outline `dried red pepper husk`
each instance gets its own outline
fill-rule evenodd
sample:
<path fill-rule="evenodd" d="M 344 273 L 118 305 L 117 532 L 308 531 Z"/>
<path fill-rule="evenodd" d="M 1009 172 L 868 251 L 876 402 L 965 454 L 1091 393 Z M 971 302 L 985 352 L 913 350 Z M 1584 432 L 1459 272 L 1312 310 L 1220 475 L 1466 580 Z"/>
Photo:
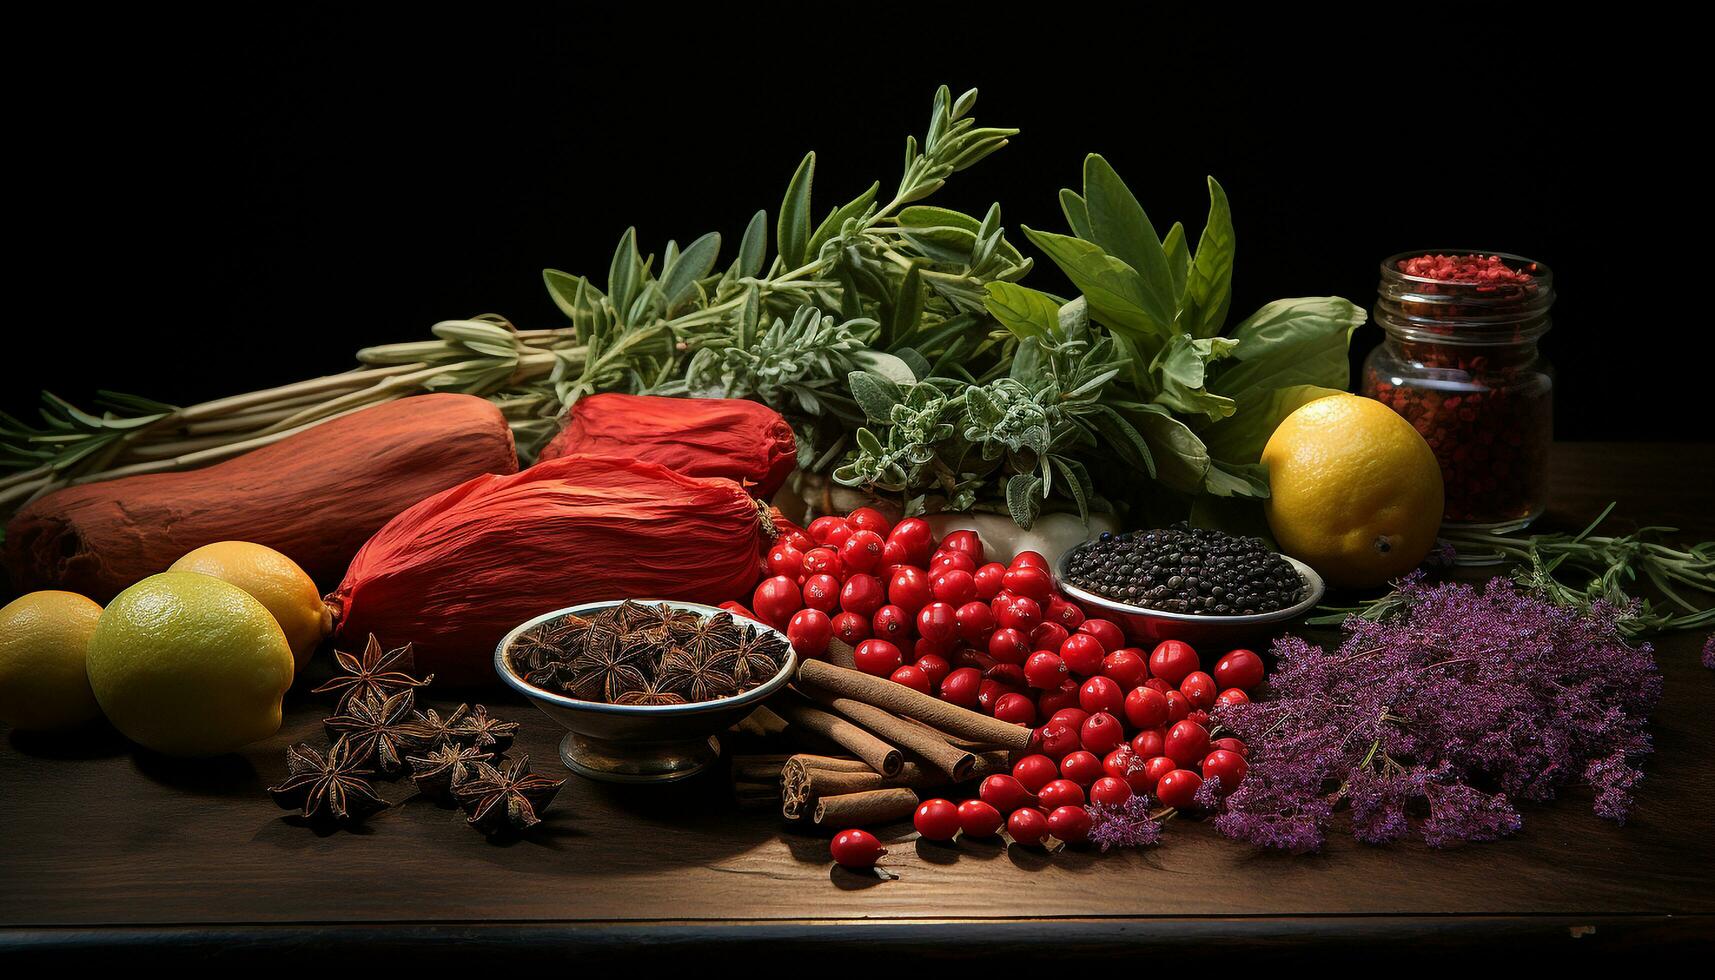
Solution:
<path fill-rule="evenodd" d="M 453 684 L 492 683 L 494 647 L 506 632 L 534 615 L 585 602 L 626 598 L 686 600 L 714 604 L 751 591 L 760 576 L 762 556 L 774 533 L 765 509 L 732 480 L 686 476 L 654 462 L 579 454 L 544 462 L 511 476 L 477 478 L 423 501 L 395 517 L 359 550 L 339 588 L 329 596 L 339 633 L 360 638 L 373 633 L 385 647 L 412 642 L 417 667 Z"/>
<path fill-rule="evenodd" d="M 738 399 L 677 398 L 609 393 L 584 397 L 573 406 L 565 426 L 537 457 L 544 462 L 576 453 L 607 455 L 659 463 L 688 476 L 728 478 L 739 482 L 760 498 L 772 497 L 796 466 L 796 440 L 790 425 L 775 411 L 759 403 Z"/>

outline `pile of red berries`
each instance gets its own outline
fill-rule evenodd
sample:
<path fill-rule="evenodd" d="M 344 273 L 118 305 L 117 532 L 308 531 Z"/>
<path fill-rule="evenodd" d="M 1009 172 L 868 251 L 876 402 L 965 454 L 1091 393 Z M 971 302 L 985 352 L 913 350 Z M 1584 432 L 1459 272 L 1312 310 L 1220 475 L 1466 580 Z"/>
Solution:
<path fill-rule="evenodd" d="M 974 531 L 953 531 L 937 544 L 927 521 L 909 517 L 893 525 L 877 510 L 862 508 L 845 517 L 818 517 L 805 530 L 787 529 L 765 559 L 769 576 L 754 591 L 751 612 L 785 632 L 801 656 L 823 656 L 833 636 L 853 646 L 858 669 L 1018 725 L 1035 726 L 1035 752 L 1017 761 L 1011 773 L 985 779 L 975 801 L 930 800 L 921 805 L 914 821 L 923 837 L 990 836 L 1004 827 L 1017 843 L 1081 842 L 1091 830 L 1090 802 L 1118 808 L 1135 794 L 1152 795 L 1163 807 L 1189 808 L 1206 777 L 1217 776 L 1222 794 L 1234 790 L 1246 773 L 1246 745 L 1233 738 L 1210 738 L 1208 712 L 1219 703 L 1244 703 L 1265 672 L 1255 652 L 1233 649 L 1205 672 L 1195 650 L 1183 641 L 1167 640 L 1150 651 L 1128 646 L 1118 624 L 1086 615 L 1057 592 L 1045 556 L 1025 550 L 1007 564 L 985 561 L 984 545 Z"/>

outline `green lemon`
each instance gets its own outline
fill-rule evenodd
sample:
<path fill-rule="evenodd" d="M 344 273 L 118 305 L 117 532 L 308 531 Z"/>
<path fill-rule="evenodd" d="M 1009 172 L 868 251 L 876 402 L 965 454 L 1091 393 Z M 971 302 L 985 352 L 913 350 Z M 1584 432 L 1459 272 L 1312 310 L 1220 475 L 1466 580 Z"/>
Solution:
<path fill-rule="evenodd" d="M 117 595 L 102 614 L 88 648 L 88 678 L 95 697 L 112 724 L 130 740 L 168 755 L 199 756 L 222 754 L 275 733 L 282 722 L 281 700 L 294 678 L 294 657 L 283 631 L 266 607 L 242 589 L 205 573 L 167 572 L 146 578 Z"/>
<path fill-rule="evenodd" d="M 0 608 L 0 721 L 27 730 L 61 730 L 75 727 L 97 718 L 101 712 L 91 691 L 85 667 L 87 647 L 103 609 L 89 598 L 69 592 L 49 590 L 29 593 Z"/>

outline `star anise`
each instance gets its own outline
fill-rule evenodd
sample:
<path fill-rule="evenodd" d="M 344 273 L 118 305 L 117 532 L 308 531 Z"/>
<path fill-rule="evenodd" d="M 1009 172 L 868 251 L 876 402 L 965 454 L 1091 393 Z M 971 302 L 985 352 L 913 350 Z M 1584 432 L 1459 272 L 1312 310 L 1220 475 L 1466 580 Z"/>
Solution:
<path fill-rule="evenodd" d="M 444 744 L 457 743 L 461 741 L 460 728 L 469 713 L 469 705 L 461 704 L 444 718 L 433 708 L 414 713 L 413 721 L 422 729 L 425 747 L 434 747 Z"/>
<path fill-rule="evenodd" d="M 656 683 L 650 683 L 643 688 L 625 692 L 613 703 L 623 705 L 674 705 L 687 703 L 685 698 L 678 694 L 658 689 Z"/>
<path fill-rule="evenodd" d="M 625 632 L 640 628 L 644 628 L 661 624 L 662 618 L 658 608 L 628 599 L 607 611 L 613 622 Z"/>
<path fill-rule="evenodd" d="M 410 674 L 414 668 L 412 648 L 409 643 L 395 650 L 384 652 L 376 636 L 370 633 L 365 650 L 361 657 L 335 650 L 335 658 L 344 675 L 336 675 L 311 693 L 339 692 L 335 714 L 346 714 L 351 702 L 375 697 L 383 700 L 399 692 L 426 685 L 433 680 L 433 674 L 420 680 Z"/>
<path fill-rule="evenodd" d="M 423 747 L 428 737 L 428 731 L 413 718 L 414 691 L 407 689 L 382 700 L 373 697 L 349 703 L 346 712 L 325 719 L 324 723 L 330 731 L 340 733 L 352 742 L 353 751 L 372 756 L 378 773 L 389 778 L 401 774 L 405 766 L 403 759 L 405 752 Z"/>
<path fill-rule="evenodd" d="M 477 704 L 461 717 L 455 726 L 449 722 L 448 737 L 457 743 L 496 753 L 502 753 L 511 746 L 519 727 L 518 723 L 505 721 L 490 715 L 484 705 Z"/>
<path fill-rule="evenodd" d="M 736 693 L 737 683 L 731 672 L 719 659 L 719 654 L 677 647 L 673 649 L 660 663 L 657 683 L 662 690 L 679 694 L 691 702 L 709 701 Z"/>
<path fill-rule="evenodd" d="M 438 802 L 447 803 L 454 802 L 454 789 L 468 779 L 475 764 L 488 762 L 494 758 L 494 754 L 469 746 L 447 743 L 438 746 L 422 757 L 413 756 L 406 759 L 412 770 L 412 778 L 422 794 Z"/>
<path fill-rule="evenodd" d="M 757 685 L 773 677 L 779 670 L 785 647 L 776 637 L 761 630 L 745 629 L 736 644 L 729 649 L 715 653 L 712 658 L 719 669 L 733 677 L 737 688 L 743 690 Z"/>
<path fill-rule="evenodd" d="M 521 633 L 515 639 L 509 651 L 510 661 L 523 673 L 539 670 L 548 664 L 567 660 L 581 648 L 590 625 L 590 620 L 571 614 L 539 624 Z"/>
<path fill-rule="evenodd" d="M 527 755 L 499 769 L 483 761 L 475 763 L 472 776 L 455 787 L 454 792 L 469 814 L 469 823 L 488 834 L 510 831 L 521 831 L 540 823 L 540 817 L 565 782 L 529 773 Z"/>
<path fill-rule="evenodd" d="M 305 742 L 291 747 L 287 753 L 288 776 L 282 784 L 267 789 L 283 809 L 300 809 L 306 819 L 353 823 L 359 822 L 369 815 L 389 805 L 376 794 L 368 778 L 367 755 L 354 750 L 351 742 L 341 737 L 323 755 Z"/>
<path fill-rule="evenodd" d="M 688 650 L 701 651 L 724 649 L 732 646 L 737 629 L 734 619 L 730 613 L 723 611 L 707 618 L 698 617 L 694 623 L 683 624 L 674 631 L 675 644 Z"/>
<path fill-rule="evenodd" d="M 584 700 L 613 702 L 623 693 L 643 687 L 649 682 L 643 671 L 640 651 L 634 646 L 622 642 L 620 635 L 609 627 L 593 625 L 583 652 L 569 662 L 565 678 L 566 686 L 572 695 Z"/>

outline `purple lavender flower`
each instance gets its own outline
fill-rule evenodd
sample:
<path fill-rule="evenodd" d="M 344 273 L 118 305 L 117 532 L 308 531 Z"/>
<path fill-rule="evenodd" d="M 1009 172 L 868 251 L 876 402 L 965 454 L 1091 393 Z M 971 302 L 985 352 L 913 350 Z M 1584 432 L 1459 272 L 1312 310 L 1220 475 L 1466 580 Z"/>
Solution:
<path fill-rule="evenodd" d="M 1089 840 L 1098 844 L 1104 852 L 1114 847 L 1138 847 L 1152 845 L 1159 842 L 1162 832 L 1161 822 L 1150 815 L 1149 809 L 1150 797 L 1143 794 L 1135 794 L 1118 807 L 1093 802 L 1089 807 L 1092 823 Z"/>
<path fill-rule="evenodd" d="M 1703 666 L 1708 669 L 1715 670 L 1715 633 L 1713 633 L 1707 638 L 1702 652 L 1701 661 Z"/>
<path fill-rule="evenodd" d="M 1649 645 L 1629 646 L 1618 629 L 1619 610 L 1599 603 L 1586 611 L 1564 608 L 1498 577 L 1479 590 L 1464 584 L 1429 585 L 1417 574 L 1400 582 L 1403 611 L 1379 622 L 1352 617 L 1345 624 L 1345 642 L 1332 654 L 1293 636 L 1278 640 L 1269 700 L 1218 708 L 1214 720 L 1251 745 L 1248 775 L 1233 794 L 1219 801 L 1215 825 L 1224 835 L 1265 847 L 1301 852 L 1320 848 L 1337 809 L 1349 809 L 1351 833 L 1362 842 L 1385 843 L 1415 835 L 1437 847 L 1506 836 L 1521 826 L 1516 801 L 1551 801 L 1565 785 L 1581 780 L 1595 789 L 1595 813 L 1623 823 L 1651 746 L 1646 720 L 1660 698 L 1660 679 Z"/>

